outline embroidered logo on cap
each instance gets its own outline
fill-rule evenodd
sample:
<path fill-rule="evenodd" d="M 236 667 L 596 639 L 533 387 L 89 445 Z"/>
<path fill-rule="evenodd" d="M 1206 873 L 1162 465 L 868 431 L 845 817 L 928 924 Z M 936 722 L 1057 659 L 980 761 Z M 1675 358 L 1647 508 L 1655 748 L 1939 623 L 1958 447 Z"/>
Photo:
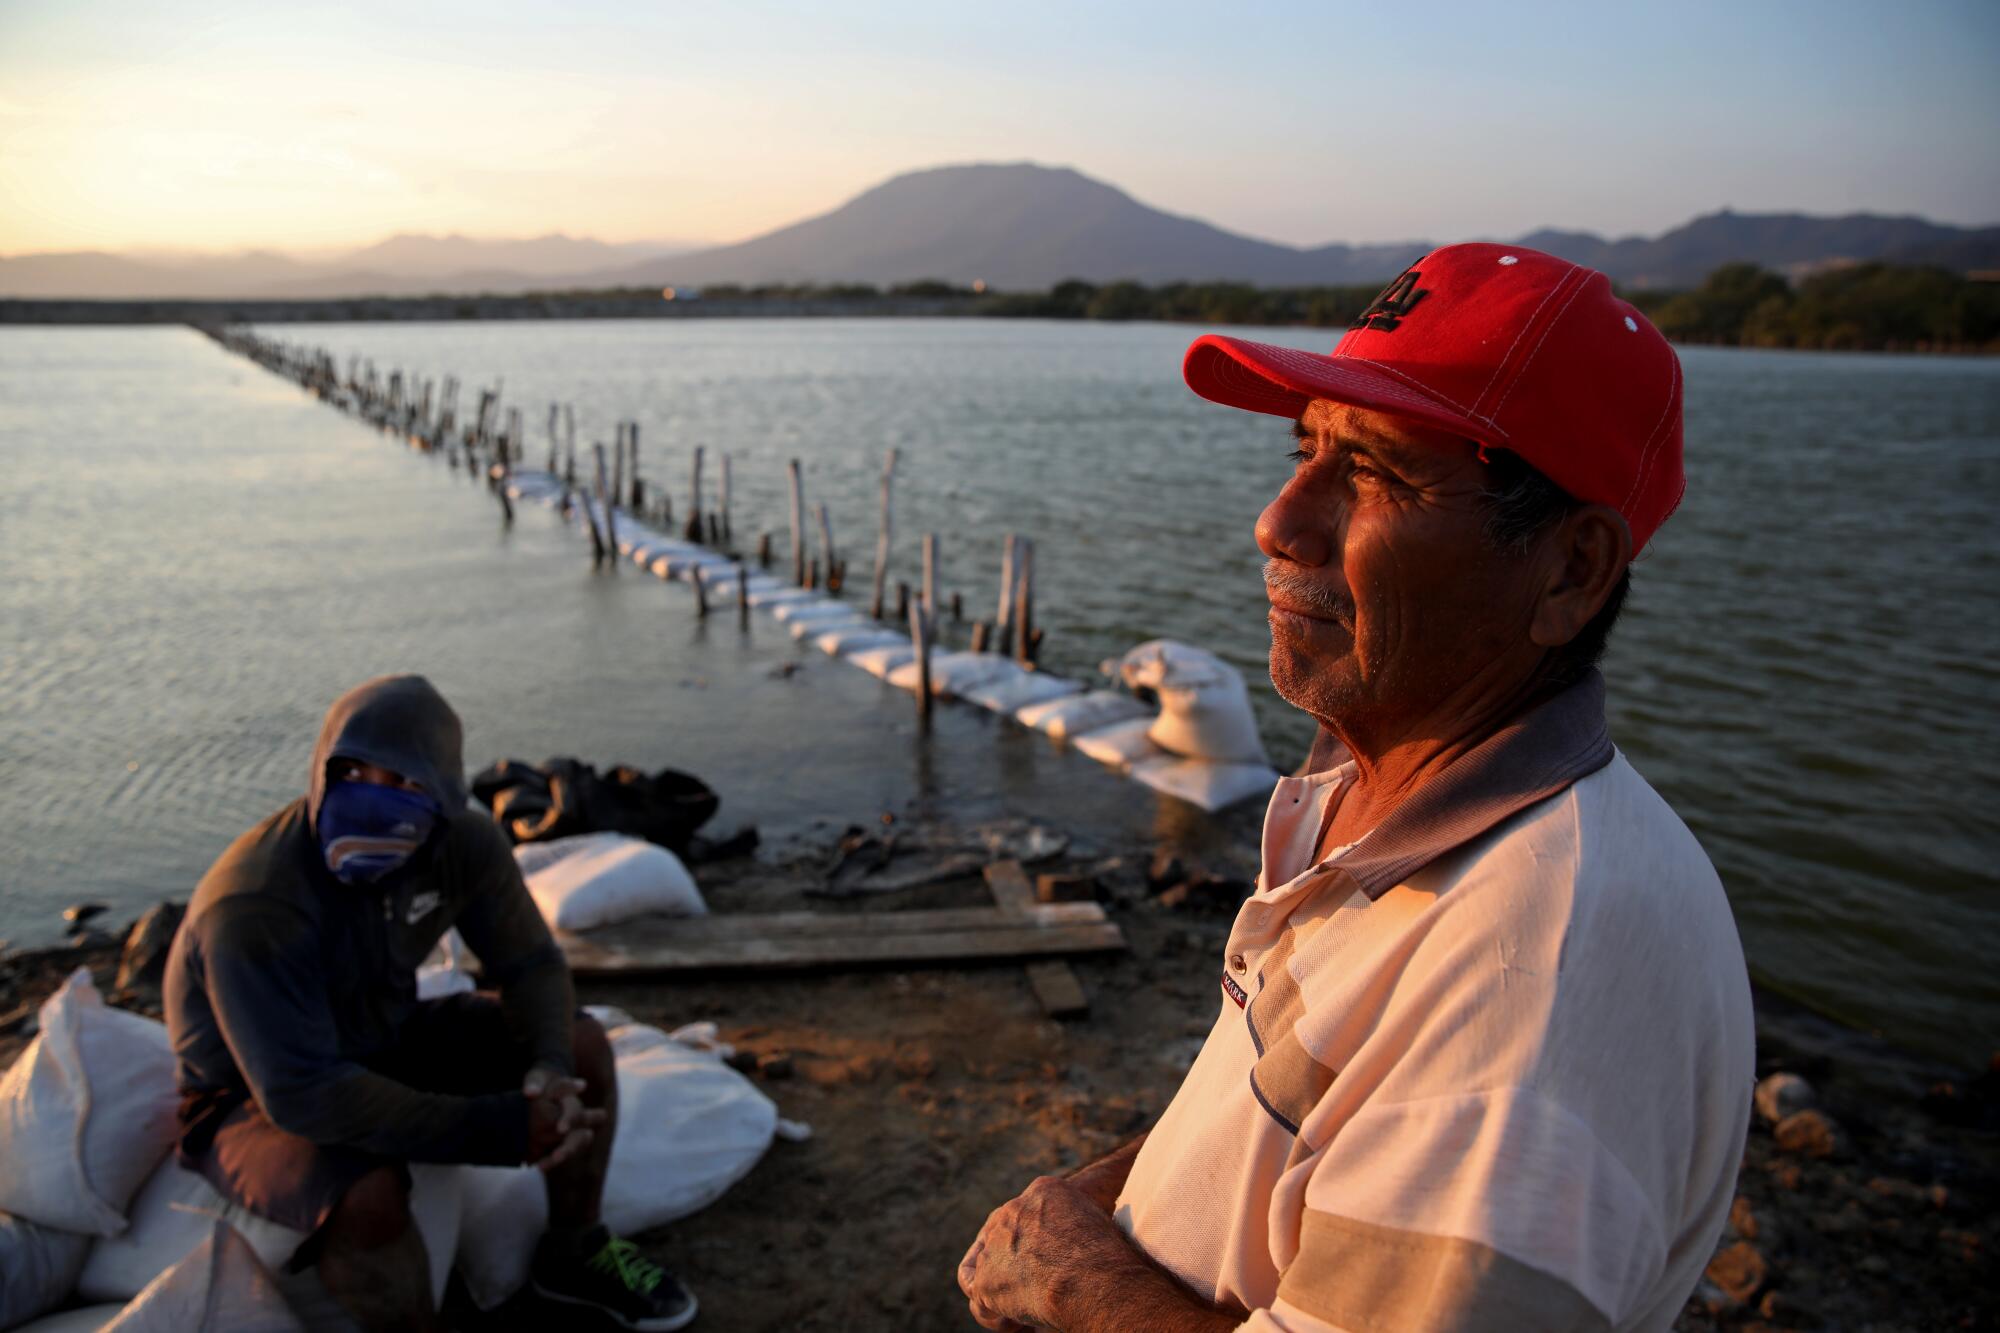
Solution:
<path fill-rule="evenodd" d="M 1385 332 L 1394 330 L 1419 302 L 1428 294 L 1428 290 L 1416 287 L 1421 275 L 1415 268 L 1406 271 L 1386 287 L 1362 313 L 1349 325 L 1350 329 L 1372 329 Z"/>

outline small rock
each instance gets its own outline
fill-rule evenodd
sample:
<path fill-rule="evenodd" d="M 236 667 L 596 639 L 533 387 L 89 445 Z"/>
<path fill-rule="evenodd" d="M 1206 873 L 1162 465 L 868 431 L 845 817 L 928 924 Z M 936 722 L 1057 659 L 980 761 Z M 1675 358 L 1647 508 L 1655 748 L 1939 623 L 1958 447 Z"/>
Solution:
<path fill-rule="evenodd" d="M 794 1062 L 790 1053 L 767 1053 L 757 1058 L 755 1068 L 760 1077 L 771 1080 L 779 1080 L 791 1078 L 795 1071 Z"/>
<path fill-rule="evenodd" d="M 1842 1143 L 1838 1126 L 1827 1116 L 1818 1110 L 1808 1109 L 1794 1112 L 1778 1122 L 1773 1133 L 1779 1150 L 1816 1158 L 1829 1158 L 1841 1151 Z"/>
<path fill-rule="evenodd" d="M 1767 1275 L 1767 1265 L 1761 1253 L 1746 1241 L 1740 1241 L 1718 1252 L 1705 1269 L 1705 1276 L 1734 1301 L 1740 1304 L 1747 1304 L 1754 1300 Z"/>
<path fill-rule="evenodd" d="M 1795 1113 L 1815 1107 L 1817 1103 L 1816 1092 L 1805 1079 L 1795 1074 L 1780 1072 L 1770 1075 L 1757 1083 L 1753 1097 L 1753 1104 L 1759 1116 L 1768 1124 L 1774 1125 Z"/>
<path fill-rule="evenodd" d="M 1734 1199 L 1729 1216 L 1729 1224 L 1737 1236 L 1744 1240 L 1756 1240 L 1758 1233 L 1758 1226 L 1756 1217 L 1749 1200 L 1746 1196 L 1739 1195 Z"/>
<path fill-rule="evenodd" d="M 808 1082 L 823 1088 L 844 1087 L 852 1081 L 852 1071 L 846 1061 L 831 1058 L 816 1057 L 799 1060 L 796 1065 L 798 1074 Z"/>
<path fill-rule="evenodd" d="M 1044 873 L 1038 875 L 1036 881 L 1036 897 L 1039 902 L 1046 904 L 1094 901 L 1098 895 L 1099 887 L 1095 876 L 1066 874 Z"/>
<path fill-rule="evenodd" d="M 66 907 L 62 912 L 62 919 L 74 926 L 79 926 L 108 910 L 106 904 L 95 902 L 81 902 Z"/>
<path fill-rule="evenodd" d="M 114 985 L 118 989 L 133 988 L 158 989 L 162 982 L 172 941 L 185 912 L 184 906 L 170 902 L 163 902 L 146 911 L 128 934 Z"/>

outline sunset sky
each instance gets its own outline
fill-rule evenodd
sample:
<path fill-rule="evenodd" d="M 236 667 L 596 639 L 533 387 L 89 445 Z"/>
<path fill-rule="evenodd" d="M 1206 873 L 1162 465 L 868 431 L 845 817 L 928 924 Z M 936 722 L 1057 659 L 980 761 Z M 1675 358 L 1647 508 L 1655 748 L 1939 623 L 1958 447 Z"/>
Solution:
<path fill-rule="evenodd" d="M 825 210 L 892 174 L 933 164 L 1024 159 L 1079 168 L 1156 206 L 1292 244 L 1516 234 L 1540 225 L 1652 234 L 1716 207 L 1917 213 L 1959 223 L 2000 223 L 2000 4 L 1993 1 L 1651 4 L 1458 4 L 1409 7 L 1314 0 L 1294 4 L 838 3 L 246 3 L 239 0 L 0 0 L 0 253 L 91 248 L 338 248 L 409 230 L 520 237 L 558 230 L 610 240 L 736 240 Z"/>

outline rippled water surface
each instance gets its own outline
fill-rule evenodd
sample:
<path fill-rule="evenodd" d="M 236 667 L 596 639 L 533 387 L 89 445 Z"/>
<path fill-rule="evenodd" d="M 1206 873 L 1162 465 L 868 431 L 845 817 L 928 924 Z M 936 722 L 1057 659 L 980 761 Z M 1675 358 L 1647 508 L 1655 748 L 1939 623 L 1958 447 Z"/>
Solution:
<path fill-rule="evenodd" d="M 686 591 L 630 576 L 590 579 L 574 535 L 537 510 L 503 534 L 487 493 L 182 329 L 0 331 L 0 619 L 0 934 L 42 935 L 60 903 L 91 896 L 125 906 L 184 892 L 226 839 L 297 790 L 317 718 L 339 688 L 374 671 L 415 666 L 434 675 L 468 720 L 468 760 L 567 753 L 686 765 L 724 790 L 725 814 L 782 832 L 918 799 L 1006 809 L 1055 795 L 1121 833 L 1173 817 L 1150 796 L 1011 730 L 948 708 L 932 742 L 915 743 L 907 697 L 766 632 L 745 640 L 693 620 Z M 1641 563 L 1609 665 L 1616 740 L 1698 833 L 1723 873 L 1758 977 L 1850 1021 L 1963 1060 L 2000 1044 L 1994 856 L 2000 852 L 2000 610 L 1992 591 L 2000 574 L 2000 365 L 1990 361 L 1687 351 L 1689 497 Z M 1255 515 L 1286 474 L 1286 424 L 1202 404 L 1177 379 L 1188 328 L 1001 321 L 690 321 L 285 327 L 271 333 L 466 383 L 462 406 L 497 379 L 528 420 L 530 460 L 543 455 L 548 402 L 574 403 L 580 440 L 609 439 L 614 419 L 641 421 L 643 470 L 685 502 L 690 446 L 731 456 L 739 540 L 768 528 L 785 549 L 784 460 L 796 457 L 857 570 L 869 563 L 881 454 L 897 447 L 897 576 L 915 578 L 915 536 L 940 534 L 944 588 L 991 615 L 1003 532 L 1033 535 L 1047 660 L 1071 672 L 1163 633 L 1215 648 L 1250 674 L 1267 740 L 1281 766 L 1302 756 L 1311 727 L 1269 692 Z M 1322 348 L 1326 334 L 1276 329 L 1251 336 Z"/>

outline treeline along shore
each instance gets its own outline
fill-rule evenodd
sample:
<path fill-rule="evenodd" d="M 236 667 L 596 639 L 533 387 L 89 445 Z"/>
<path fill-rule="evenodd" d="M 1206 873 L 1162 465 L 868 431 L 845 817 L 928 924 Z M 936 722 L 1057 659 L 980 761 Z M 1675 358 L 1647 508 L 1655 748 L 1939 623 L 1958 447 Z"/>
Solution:
<path fill-rule="evenodd" d="M 1377 296 L 1380 284 L 1273 288 L 1226 282 L 1183 282 L 1151 286 L 1128 280 L 1097 284 L 1073 278 L 1042 292 L 997 292 L 935 280 L 880 287 L 867 284 L 714 286 L 705 289 L 631 288 L 502 294 L 292 299 L 164 300 L 0 299 L 0 323 L 123 324 L 161 323 L 244 324 L 511 319 L 837 317 L 1004 317 L 1343 328 Z M 1724 264 L 1693 290 L 1634 289 L 1623 292 L 1675 342 L 1772 348 L 1983 354 L 2000 353 L 2000 275 L 1964 275 L 1943 267 L 1872 262 L 1827 268 L 1795 281 L 1751 263 Z"/>

